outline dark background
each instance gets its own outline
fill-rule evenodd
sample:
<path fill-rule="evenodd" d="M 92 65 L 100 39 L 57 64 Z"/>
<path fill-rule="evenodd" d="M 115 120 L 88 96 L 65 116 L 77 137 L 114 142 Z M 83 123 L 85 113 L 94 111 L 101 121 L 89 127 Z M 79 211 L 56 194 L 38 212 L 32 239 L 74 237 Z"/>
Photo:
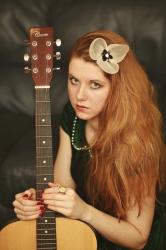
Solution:
<path fill-rule="evenodd" d="M 26 50 L 24 44 L 24 40 L 28 38 L 28 30 L 30 27 L 45 26 L 53 26 L 55 31 L 55 38 L 61 38 L 62 42 L 61 52 L 62 50 L 61 71 L 54 74 L 51 91 L 53 127 L 53 135 L 54 155 L 55 155 L 58 143 L 58 132 L 59 116 L 67 99 L 66 90 L 67 63 L 68 53 L 75 40 L 84 33 L 98 29 L 110 29 L 120 34 L 126 38 L 143 66 L 147 72 L 157 91 L 158 100 L 159 106 L 164 118 L 164 134 L 166 134 L 166 25 L 166 2 L 161 0 L 155 1 L 102 0 L 57 0 L 29 0 L 25 1 L 17 0 L 8 0 L 1 2 L 0 9 L 0 226 L 4 225 L 8 219 L 13 217 L 12 208 L 12 203 L 15 193 L 22 191 L 34 185 L 35 181 L 35 150 L 34 109 L 34 91 L 33 82 L 30 75 L 25 75 L 23 69 L 24 67 L 23 56 Z M 166 201 L 164 191 L 161 197 Z"/>

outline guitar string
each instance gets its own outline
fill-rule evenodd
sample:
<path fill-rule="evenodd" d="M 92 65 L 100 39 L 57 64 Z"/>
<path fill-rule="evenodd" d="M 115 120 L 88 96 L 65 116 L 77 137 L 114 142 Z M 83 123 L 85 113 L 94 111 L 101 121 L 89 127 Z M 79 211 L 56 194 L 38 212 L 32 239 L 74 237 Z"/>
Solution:
<path fill-rule="evenodd" d="M 48 112 L 49 112 L 51 116 L 50 107 L 51 109 L 50 104 L 49 87 L 47 90 L 47 88 L 45 89 L 37 89 L 37 99 L 42 101 L 41 102 L 36 104 L 38 111 L 37 109 L 37 113 L 46 114 L 46 119 L 45 117 L 46 123 L 47 125 L 51 125 L 51 120 L 50 122 L 51 117 L 49 115 L 48 117 Z M 40 116 L 40 114 L 38 118 L 37 116 L 37 122 L 39 122 L 39 135 L 41 135 L 41 131 L 42 127 L 40 126 L 40 122 L 38 120 L 42 121 L 40 120 L 43 118 L 39 119 L 38 119 Z M 39 147 L 38 152 L 39 150 L 39 155 L 42 155 L 42 150 L 43 150 L 40 144 L 41 144 L 41 140 L 40 139 Z M 52 174 L 51 168 L 52 167 L 48 168 L 49 172 L 49 176 L 53 175 Z M 48 85 L 48 78 L 46 73 L 46 82 Z M 52 146 L 52 142 L 50 140 L 49 142 L 49 146 Z M 52 163 L 49 158 L 49 160 L 48 164 L 52 164 Z M 48 134 L 46 136 L 46 140 L 48 140 L 47 136 Z M 42 223 L 41 227 L 44 228 Z M 44 238 L 45 235 L 44 234 L 42 238 Z M 55 223 L 54 224 L 54 230 L 55 228 Z M 46 66 L 47 68 L 48 64 L 48 62 Z M 38 108 L 41 107 L 41 110 Z M 51 129 L 51 127 L 48 128 Z M 50 151 L 49 148 L 48 151 Z M 44 101 L 43 99 L 44 96 Z M 54 243 L 56 244 L 55 241 Z M 49 116 L 49 120 L 48 118 Z M 51 136 L 50 138 L 52 138 Z M 52 153 L 51 151 L 50 153 Z M 53 221 L 55 222 L 55 220 Z"/>

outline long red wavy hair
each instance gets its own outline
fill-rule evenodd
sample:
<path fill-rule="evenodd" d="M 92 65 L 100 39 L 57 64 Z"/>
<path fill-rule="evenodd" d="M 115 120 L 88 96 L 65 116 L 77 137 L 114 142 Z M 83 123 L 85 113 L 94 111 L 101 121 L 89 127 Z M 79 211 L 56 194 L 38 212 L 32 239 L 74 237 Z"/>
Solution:
<path fill-rule="evenodd" d="M 150 194 L 152 186 L 156 185 L 157 187 L 161 186 L 160 170 L 161 152 L 164 145 L 161 134 L 161 128 L 162 120 L 160 112 L 155 103 L 154 93 L 154 89 L 145 72 L 138 62 L 131 49 L 124 60 L 119 64 L 120 68 L 119 72 L 113 75 L 104 73 L 106 77 L 110 80 L 111 89 L 103 110 L 99 117 L 99 124 L 96 139 L 92 147 L 92 157 L 89 163 L 89 173 L 86 190 L 91 203 L 96 207 L 119 218 L 125 218 L 127 209 L 133 204 L 138 204 L 140 214 L 143 200 L 146 195 Z M 89 47 L 91 42 L 98 37 L 104 38 L 108 44 L 127 44 L 123 37 L 110 31 L 97 31 L 86 34 L 77 41 L 71 53 L 71 58 L 76 57 L 82 58 L 86 61 L 94 63 L 89 56 Z"/>

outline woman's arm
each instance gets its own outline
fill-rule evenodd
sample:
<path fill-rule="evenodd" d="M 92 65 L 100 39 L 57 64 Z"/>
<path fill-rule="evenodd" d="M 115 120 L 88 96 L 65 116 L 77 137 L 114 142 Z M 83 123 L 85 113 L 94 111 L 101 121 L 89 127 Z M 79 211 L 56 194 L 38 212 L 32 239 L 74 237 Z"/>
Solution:
<path fill-rule="evenodd" d="M 57 155 L 54 166 L 54 181 L 55 183 L 59 183 L 62 185 L 66 187 L 70 187 L 74 189 L 75 189 L 75 184 L 73 179 L 72 178 L 70 170 L 71 161 L 72 153 L 71 147 L 70 138 L 68 134 L 64 132 L 64 131 L 60 126 L 60 140 L 59 147 Z"/>
<path fill-rule="evenodd" d="M 68 135 L 61 128 L 60 133 L 60 144 L 58 153 L 55 164 L 55 182 L 67 187 L 67 191 L 65 195 L 58 193 L 58 188 L 54 187 L 50 184 L 50 188 L 46 189 L 43 196 L 45 205 L 46 203 L 50 209 L 51 209 L 61 213 L 70 218 L 79 219 L 90 224 L 101 234 L 106 238 L 116 244 L 132 249 L 142 249 L 146 243 L 149 235 L 153 218 L 155 203 L 155 188 L 151 195 L 145 198 L 144 202 L 140 216 L 138 216 L 138 206 L 132 207 L 127 213 L 127 220 L 119 220 L 112 216 L 102 212 L 83 201 L 75 192 L 75 185 L 70 172 L 71 156 L 72 156 L 70 139 Z"/>
<path fill-rule="evenodd" d="M 73 188 L 68 188 L 65 194 L 58 193 L 58 188 L 53 186 L 45 190 L 43 197 L 44 199 L 44 203 L 47 204 L 49 209 L 53 210 L 65 215 L 67 217 L 74 219 L 78 219 L 88 223 L 96 229 L 99 233 L 112 242 L 118 245 L 131 249 L 142 249 L 145 245 L 147 241 L 150 231 L 153 218 L 154 210 L 154 197 L 146 197 L 140 216 L 138 218 L 138 207 L 136 206 L 128 211 L 126 220 L 120 220 L 99 210 L 88 204 L 80 198 Z"/>
<path fill-rule="evenodd" d="M 127 212 L 127 220 L 120 220 L 120 221 L 116 218 L 112 216 L 106 214 L 98 210 L 91 206 L 87 207 L 86 211 L 82 219 L 86 222 L 93 226 L 97 231 L 109 240 L 119 245 L 133 249 L 142 249 L 146 244 L 150 231 L 152 223 L 154 213 L 155 201 L 155 197 L 154 195 L 144 198 L 144 202 L 140 216 L 138 216 L 138 206 L 134 207 Z"/>

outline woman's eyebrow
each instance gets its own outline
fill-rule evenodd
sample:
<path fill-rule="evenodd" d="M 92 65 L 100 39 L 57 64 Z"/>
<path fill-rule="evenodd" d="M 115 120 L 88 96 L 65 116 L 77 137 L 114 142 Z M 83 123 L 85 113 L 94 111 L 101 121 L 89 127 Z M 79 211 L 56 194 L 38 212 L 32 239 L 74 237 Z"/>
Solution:
<path fill-rule="evenodd" d="M 69 73 L 68 76 L 70 77 L 74 77 L 76 79 L 78 78 L 73 75 L 74 74 Z"/>
<path fill-rule="evenodd" d="M 95 79 L 90 79 L 89 82 L 95 82 L 101 84 L 105 83 L 101 80 Z M 72 77 L 78 80 L 78 78 L 72 74 L 70 73 L 67 74 L 69 75 L 67 76 Z"/>
<path fill-rule="evenodd" d="M 97 79 L 93 79 L 91 80 L 90 81 L 90 82 L 94 82 L 101 83 L 102 85 L 103 81 Z"/>

